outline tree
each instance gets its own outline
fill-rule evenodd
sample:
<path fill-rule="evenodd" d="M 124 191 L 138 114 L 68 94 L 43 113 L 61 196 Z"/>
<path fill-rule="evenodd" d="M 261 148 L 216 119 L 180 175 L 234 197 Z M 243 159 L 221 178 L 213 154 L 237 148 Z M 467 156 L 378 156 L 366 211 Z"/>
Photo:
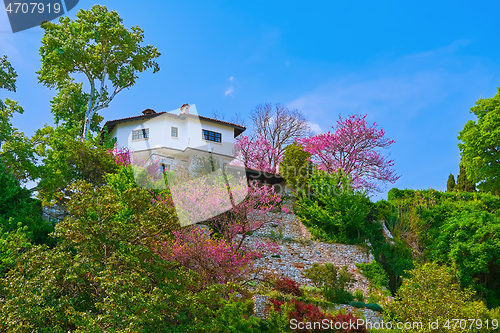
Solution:
<path fill-rule="evenodd" d="M 477 116 L 477 121 L 469 120 L 459 134 L 458 139 L 462 141 L 458 145 L 461 152 L 462 158 L 462 162 L 469 178 L 473 183 L 478 184 L 478 188 L 482 191 L 489 192 L 493 194 L 500 195 L 500 86 L 496 94 L 493 98 L 479 99 L 474 106 L 469 111 Z"/>
<path fill-rule="evenodd" d="M 377 124 L 368 125 L 364 116 L 352 115 L 344 120 L 340 116 L 334 131 L 298 140 L 305 150 L 312 155 L 310 160 L 316 164 L 319 169 L 332 173 L 341 168 L 352 177 L 352 181 L 355 188 L 362 188 L 371 191 L 380 191 L 379 183 L 394 183 L 399 177 L 392 168 L 394 163 L 381 155 L 378 150 L 390 147 L 395 141 L 384 137 L 385 133 L 383 129 L 377 130 Z"/>
<path fill-rule="evenodd" d="M 12 268 L 5 279 L 0 279 L 1 300 L 0 305 L 0 330 L 11 332 L 41 331 L 62 332 L 88 331 L 97 332 L 107 331 L 160 332 L 226 332 L 225 328 L 232 327 L 238 332 L 254 332 L 247 327 L 257 326 L 257 319 L 245 317 L 245 302 L 236 302 L 231 290 L 238 290 L 236 285 L 211 285 L 202 290 L 198 290 L 203 278 L 194 272 L 182 268 L 177 262 L 165 260 L 154 251 L 156 244 L 171 241 L 173 237 L 172 231 L 180 230 L 171 199 L 166 191 L 155 192 L 139 188 L 134 184 L 132 171 L 130 167 L 107 177 L 108 186 L 94 186 L 82 181 L 73 184 L 73 194 L 68 206 L 70 216 L 56 226 L 55 234 L 61 242 L 52 250 L 44 246 L 33 246 L 13 262 L 0 262 L 0 269 L 6 267 Z M 14 253 L 27 243 L 21 235 L 12 235 L 4 242 L 0 242 L 0 261 L 5 258 L 4 253 Z"/>
<path fill-rule="evenodd" d="M 36 143 L 26 137 L 23 132 L 19 132 L 12 124 L 10 120 L 15 113 L 23 114 L 24 110 L 16 101 L 6 98 L 5 101 L 0 100 L 0 148 L 1 146 L 0 158 L 5 166 L 9 168 L 14 176 L 20 181 L 24 181 L 35 178 L 36 170 L 36 159 L 34 147 Z M 0 89 L 4 89 L 14 92 L 16 91 L 16 82 L 17 74 L 5 55 L 0 60 Z"/>
<path fill-rule="evenodd" d="M 140 46 L 144 38 L 143 31 L 138 26 L 128 29 L 123 26 L 122 21 L 116 11 L 108 11 L 105 6 L 94 5 L 91 10 L 81 10 L 76 14 L 77 19 L 73 21 L 66 16 L 59 18 L 59 24 L 44 22 L 41 26 L 45 31 L 40 52 L 42 59 L 42 66 L 38 73 L 40 82 L 50 88 L 57 88 L 59 92 L 52 102 L 52 108 L 56 121 L 62 120 L 70 124 L 82 126 L 81 140 L 86 139 L 89 129 L 96 131 L 98 122 L 103 119 L 98 116 L 98 111 L 108 106 L 118 93 L 134 85 L 139 73 L 152 67 L 155 74 L 159 69 L 158 64 L 153 60 L 161 55 L 154 46 Z M 83 82 L 75 82 L 75 78 L 70 75 L 83 74 L 90 89 L 87 93 L 83 91 Z"/>
<path fill-rule="evenodd" d="M 290 110 L 282 104 L 277 104 L 273 106 L 271 103 L 266 103 L 257 106 L 251 113 L 251 117 L 253 124 L 253 136 L 251 142 L 262 136 L 266 141 L 278 154 L 270 154 L 266 156 L 267 163 L 275 169 L 279 163 L 276 158 L 283 155 L 286 146 L 294 142 L 296 138 L 301 138 L 308 134 L 310 129 L 305 116 L 297 109 Z"/>
<path fill-rule="evenodd" d="M 460 171 L 458 176 L 457 177 L 457 183 L 455 187 L 456 190 L 462 192 L 474 192 L 476 191 L 474 183 L 468 179 L 465 167 L 461 163 L 460 165 Z"/>
<path fill-rule="evenodd" d="M 485 211 L 477 212 L 464 211 L 459 213 L 455 213 L 453 217 L 446 219 L 441 228 L 433 250 L 436 258 L 447 264 L 451 264 L 456 268 L 458 277 L 463 287 L 473 287 L 485 299 L 490 307 L 500 306 L 500 218 L 491 213 Z"/>
<path fill-rule="evenodd" d="M 39 192 L 38 195 L 45 205 L 50 204 L 59 204 L 64 206 L 69 200 L 71 193 L 68 189 L 69 185 L 78 180 L 85 180 L 95 185 L 101 185 L 105 184 L 105 175 L 108 173 L 113 173 L 117 171 L 119 166 L 116 161 L 115 157 L 108 146 L 99 137 L 82 142 L 76 139 L 78 128 L 67 128 L 63 126 L 59 126 L 54 129 L 48 127 L 44 127 L 45 133 L 41 134 L 46 145 L 52 149 L 46 149 L 41 155 L 43 158 L 43 165 L 39 168 L 40 180 L 36 188 Z"/>
<path fill-rule="evenodd" d="M 312 173 L 312 164 L 309 160 L 311 154 L 305 151 L 302 146 L 301 146 L 295 142 L 286 147 L 283 157 L 283 161 L 279 164 L 280 173 L 285 179 L 288 186 L 293 189 L 302 188 L 306 185 L 307 181 Z"/>
<path fill-rule="evenodd" d="M 276 173 L 280 162 L 281 162 L 281 156 L 277 150 L 266 140 L 264 136 L 257 136 L 256 138 L 252 139 L 247 136 L 242 136 L 237 139 L 235 146 L 237 160 L 241 162 L 244 166 L 244 167 L 269 173 Z"/>
<path fill-rule="evenodd" d="M 455 182 L 454 175 L 450 173 L 447 183 L 447 192 L 451 192 L 454 191 L 456 183 L 455 185 Z"/>

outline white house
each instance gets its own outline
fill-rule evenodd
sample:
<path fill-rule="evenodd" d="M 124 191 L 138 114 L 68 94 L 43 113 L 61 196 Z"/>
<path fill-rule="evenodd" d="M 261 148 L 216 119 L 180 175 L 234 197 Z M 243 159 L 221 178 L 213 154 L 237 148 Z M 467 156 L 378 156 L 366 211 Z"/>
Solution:
<path fill-rule="evenodd" d="M 181 164 L 185 167 L 191 167 L 193 155 L 199 155 L 203 153 L 212 152 L 216 158 L 229 164 L 234 158 L 235 153 L 234 146 L 234 139 L 245 131 L 245 127 L 236 124 L 197 115 L 196 105 L 184 104 L 181 108 L 168 112 L 156 112 L 150 109 L 146 109 L 138 116 L 108 121 L 104 124 L 112 137 L 116 138 L 118 148 L 127 147 L 133 151 L 141 158 L 146 159 L 153 155 L 160 157 L 162 164 L 166 170 L 174 169 Z"/>

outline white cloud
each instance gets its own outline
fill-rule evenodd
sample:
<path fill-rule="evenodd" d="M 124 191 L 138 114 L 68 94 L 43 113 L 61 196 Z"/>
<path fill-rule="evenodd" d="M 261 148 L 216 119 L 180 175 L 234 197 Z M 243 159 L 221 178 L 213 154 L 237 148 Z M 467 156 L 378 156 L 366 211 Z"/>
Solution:
<path fill-rule="evenodd" d="M 234 77 L 232 76 L 228 79 L 232 82 L 234 81 Z"/>
<path fill-rule="evenodd" d="M 310 122 L 307 122 L 308 125 L 310 129 L 313 134 L 318 134 L 322 133 L 321 127 L 318 124 Z"/>
<path fill-rule="evenodd" d="M 233 93 L 234 92 L 234 88 L 235 87 L 231 86 L 230 87 L 229 86 L 225 92 L 225 96 L 227 96 Z"/>

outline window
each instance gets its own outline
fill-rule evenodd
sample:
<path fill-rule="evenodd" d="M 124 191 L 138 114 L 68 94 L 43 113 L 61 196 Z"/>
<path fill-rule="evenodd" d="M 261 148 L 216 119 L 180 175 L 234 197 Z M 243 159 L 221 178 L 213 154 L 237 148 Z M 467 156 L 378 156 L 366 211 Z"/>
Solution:
<path fill-rule="evenodd" d="M 171 136 L 174 137 L 178 137 L 178 128 L 176 127 L 171 127 Z"/>
<path fill-rule="evenodd" d="M 203 132 L 203 139 L 205 140 L 217 142 L 221 142 L 221 133 L 219 133 L 211 131 L 206 130 L 202 130 Z"/>
<path fill-rule="evenodd" d="M 132 140 L 147 139 L 149 138 L 149 129 L 140 129 L 142 130 L 137 130 L 133 131 L 133 136 Z"/>

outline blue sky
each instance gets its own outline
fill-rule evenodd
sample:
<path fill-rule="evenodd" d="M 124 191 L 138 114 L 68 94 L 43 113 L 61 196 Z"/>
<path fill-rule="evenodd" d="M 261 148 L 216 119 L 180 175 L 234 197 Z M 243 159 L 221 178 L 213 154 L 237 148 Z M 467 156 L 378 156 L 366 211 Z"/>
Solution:
<path fill-rule="evenodd" d="M 493 97 L 500 84 L 500 23 L 498 19 L 500 1 L 270 1 L 103 1 L 97 2 L 119 12 L 127 27 L 138 25 L 145 31 L 146 43 L 155 45 L 162 54 L 158 61 L 161 69 L 157 74 L 143 73 L 134 87 L 121 93 L 102 113 L 106 120 L 139 115 L 142 110 L 171 111 L 185 103 L 196 104 L 199 114 L 209 116 L 216 110 L 229 121 L 236 112 L 246 117 L 258 103 L 282 103 L 301 110 L 317 130 L 327 132 L 340 115 L 365 114 L 370 122 L 377 122 L 396 143 L 387 151 L 395 161 L 395 168 L 401 177 L 396 184 L 386 187 L 445 190 L 449 173 L 458 174 L 459 153 L 457 135 L 467 120 L 472 119 L 469 110 L 480 97 Z M 55 92 L 38 84 L 36 72 L 40 67 L 39 46 L 43 34 L 40 27 L 12 34 L 5 12 L 0 12 L 0 54 L 7 54 L 18 73 L 18 93 L 1 92 L 0 98 L 8 97 L 17 100 L 25 108 L 25 113 L 14 117 L 13 124 L 30 136 L 43 125 L 53 123 L 49 103 Z M 90 9 L 94 1 L 81 1 L 68 15 L 73 18 L 79 9 Z M 373 198 L 386 198 L 387 191 Z"/>

